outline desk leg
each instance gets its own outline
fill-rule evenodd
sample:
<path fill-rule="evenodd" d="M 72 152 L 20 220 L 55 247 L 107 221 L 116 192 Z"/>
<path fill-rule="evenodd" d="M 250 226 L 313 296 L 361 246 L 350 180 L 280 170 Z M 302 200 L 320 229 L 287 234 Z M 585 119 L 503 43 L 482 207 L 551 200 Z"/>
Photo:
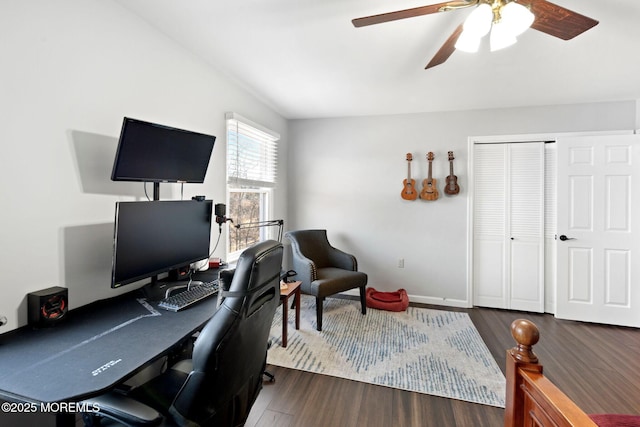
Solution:
<path fill-rule="evenodd" d="M 287 336 L 288 314 L 288 297 L 285 297 L 282 304 L 283 312 L 282 336 L 282 347 L 286 347 L 287 345 Z"/>
<path fill-rule="evenodd" d="M 300 315 L 301 295 L 301 291 L 299 286 L 295 292 L 295 298 L 294 296 L 295 304 L 295 326 L 296 330 L 300 330 Z"/>

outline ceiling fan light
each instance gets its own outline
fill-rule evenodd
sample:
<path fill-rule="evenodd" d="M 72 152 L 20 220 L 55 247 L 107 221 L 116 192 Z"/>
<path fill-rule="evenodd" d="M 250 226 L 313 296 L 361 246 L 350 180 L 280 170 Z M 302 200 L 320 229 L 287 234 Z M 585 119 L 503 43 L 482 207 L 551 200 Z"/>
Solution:
<path fill-rule="evenodd" d="M 474 53 L 478 51 L 481 39 L 481 37 L 478 37 L 474 34 L 469 34 L 466 29 L 461 33 L 455 45 L 455 48 L 462 51 L 470 53 Z"/>
<path fill-rule="evenodd" d="M 520 4 L 514 2 L 510 2 L 501 8 L 500 13 L 502 20 L 501 22 L 508 25 L 513 36 L 516 37 L 528 29 L 532 24 L 535 18 L 534 14 L 526 7 Z"/>
<path fill-rule="evenodd" d="M 492 28 L 490 38 L 490 50 L 493 52 L 505 48 L 514 44 L 517 42 L 516 38 L 507 26 L 502 22 L 495 23 Z"/>
<path fill-rule="evenodd" d="M 464 31 L 479 38 L 480 38 L 488 34 L 491 28 L 493 17 L 493 12 L 491 6 L 483 2 L 482 4 L 478 5 L 467 18 L 464 23 Z"/>

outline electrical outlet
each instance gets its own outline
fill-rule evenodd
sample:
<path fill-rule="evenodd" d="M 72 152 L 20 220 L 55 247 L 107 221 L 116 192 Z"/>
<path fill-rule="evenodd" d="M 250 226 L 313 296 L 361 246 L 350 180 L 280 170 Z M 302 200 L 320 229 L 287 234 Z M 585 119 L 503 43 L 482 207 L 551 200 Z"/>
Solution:
<path fill-rule="evenodd" d="M 3 326 L 7 324 L 7 318 L 5 316 L 1 316 L 0 314 L 0 326 Z"/>
<path fill-rule="evenodd" d="M 398 258 L 398 268 L 404 268 L 404 258 L 400 258 L 399 260 Z"/>

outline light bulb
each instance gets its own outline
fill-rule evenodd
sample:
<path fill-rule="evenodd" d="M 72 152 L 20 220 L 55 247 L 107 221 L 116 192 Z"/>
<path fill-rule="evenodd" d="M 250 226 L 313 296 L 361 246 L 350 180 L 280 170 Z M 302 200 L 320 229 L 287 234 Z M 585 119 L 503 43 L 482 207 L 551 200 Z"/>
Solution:
<path fill-rule="evenodd" d="M 455 48 L 462 51 L 470 53 L 474 53 L 478 51 L 481 39 L 481 36 L 479 37 L 474 34 L 470 34 L 466 29 L 461 33 L 455 45 Z"/>
<path fill-rule="evenodd" d="M 483 2 L 482 4 L 478 5 L 467 18 L 464 23 L 464 30 L 469 35 L 474 35 L 479 39 L 486 35 L 490 31 L 493 18 L 493 12 L 490 5 Z"/>
<path fill-rule="evenodd" d="M 532 24 L 535 18 L 534 14 L 526 7 L 520 4 L 514 2 L 510 2 L 501 8 L 500 12 L 501 18 L 501 22 L 509 27 L 509 30 L 514 38 L 516 37 L 528 29 Z"/>
<path fill-rule="evenodd" d="M 503 21 L 499 21 L 501 22 L 494 23 L 491 30 L 490 41 L 490 50 L 493 52 L 507 47 L 512 45 L 516 43 L 516 37 L 512 33 L 510 28 L 503 23 Z"/>

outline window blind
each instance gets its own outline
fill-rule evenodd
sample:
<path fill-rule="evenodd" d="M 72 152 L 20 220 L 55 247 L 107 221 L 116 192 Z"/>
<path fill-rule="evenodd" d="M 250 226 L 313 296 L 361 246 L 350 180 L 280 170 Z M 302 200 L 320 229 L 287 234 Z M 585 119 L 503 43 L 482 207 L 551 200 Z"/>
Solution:
<path fill-rule="evenodd" d="M 272 188 L 276 186 L 277 178 L 277 145 L 280 135 L 234 113 L 227 113 L 225 117 L 227 121 L 227 181 L 230 186 L 248 188 Z"/>

